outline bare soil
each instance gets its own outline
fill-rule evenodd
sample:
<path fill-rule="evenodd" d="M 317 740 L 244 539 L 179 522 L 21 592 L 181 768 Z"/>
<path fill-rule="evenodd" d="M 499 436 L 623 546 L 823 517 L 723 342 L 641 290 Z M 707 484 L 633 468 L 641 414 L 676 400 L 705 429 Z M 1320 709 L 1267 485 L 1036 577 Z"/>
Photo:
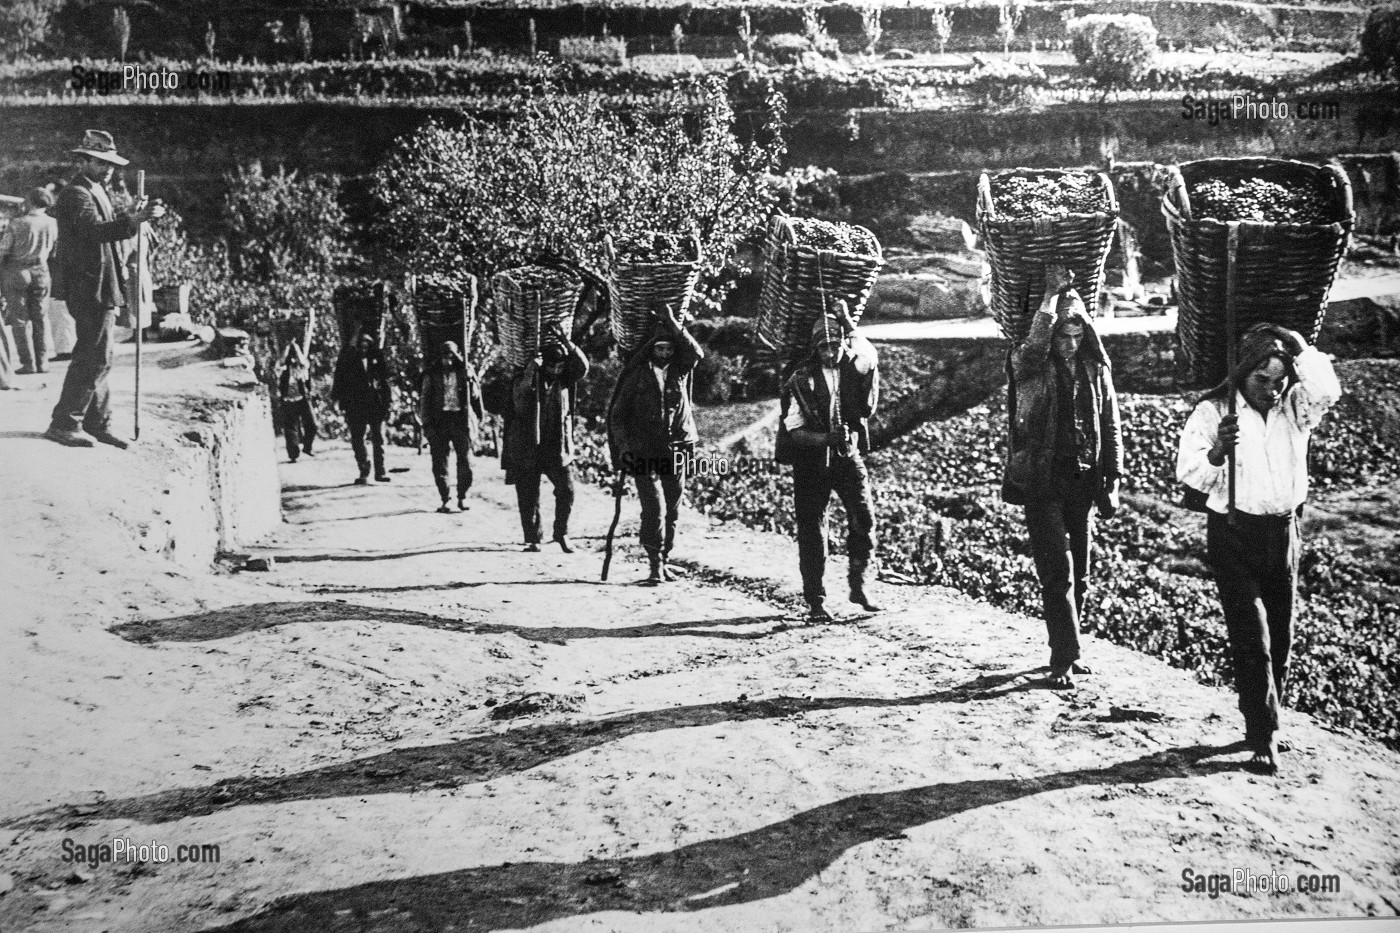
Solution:
<path fill-rule="evenodd" d="M 1283 718 L 1293 749 L 1276 779 L 1247 773 L 1234 698 L 1139 654 L 1090 639 L 1086 653 L 1095 669 L 1073 693 L 1044 690 L 1044 625 L 932 588 L 877 584 L 886 612 L 855 615 L 841 603 L 838 624 L 811 627 L 798 621 L 794 543 L 687 515 L 677 546 L 687 576 L 660 588 L 641 587 L 635 499 L 627 499 L 612 580 L 597 579 L 612 500 L 580 483 L 574 554 L 522 552 L 513 494 L 494 463 L 479 458 L 470 512 L 438 515 L 426 458 L 391 450 L 392 484 L 355 488 L 349 451 L 336 444 L 281 470 L 287 523 L 256 550 L 276 562 L 267 574 L 188 570 L 141 548 L 131 529 L 159 503 L 181 422 L 163 420 L 137 450 L 71 451 L 38 438 L 61 373 L 42 391 L 0 394 L 0 512 L 6 520 L 0 655 L 6 713 L 0 733 L 0 929 L 45 931 L 330 930 L 854 930 L 1400 914 L 1400 755 L 1290 712 Z M 1210 896 L 1182 891 L 1182 872 L 1232 872 L 1336 875 L 1339 892 Z M 64 863 L 64 840 L 83 846 L 111 842 L 218 845 L 218 863 Z M 839 597 L 844 567 L 833 564 L 827 587 Z"/>

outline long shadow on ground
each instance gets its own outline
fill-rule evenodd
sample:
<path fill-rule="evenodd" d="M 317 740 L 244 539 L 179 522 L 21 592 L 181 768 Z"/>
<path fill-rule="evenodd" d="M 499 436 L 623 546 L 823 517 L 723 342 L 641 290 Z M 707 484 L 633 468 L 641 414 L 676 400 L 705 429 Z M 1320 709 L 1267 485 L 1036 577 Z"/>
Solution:
<path fill-rule="evenodd" d="M 1144 783 L 1238 769 L 1236 763 L 1202 760 L 1238 747 L 1193 746 L 1173 749 L 1099 769 L 1070 770 L 1033 779 L 948 782 L 899 791 L 851 796 L 740 835 L 707 841 L 648 856 L 565 863 L 511 863 L 282 897 L 262 912 L 218 929 L 243 933 L 373 931 L 380 933 L 520 929 L 558 919 L 607 911 L 680 912 L 759 901 L 789 893 L 827 869 L 848 849 L 877 839 L 895 837 L 912 828 L 970 811 L 1048 792 L 1083 786 Z"/>
<path fill-rule="evenodd" d="M 101 820 L 123 819 L 146 823 L 161 823 L 221 811 L 244 805 L 419 791 L 489 781 L 635 735 L 684 728 L 697 728 L 849 708 L 909 707 L 944 702 L 967 702 L 983 698 L 976 690 L 987 685 L 981 677 L 966 688 L 958 687 L 926 695 L 903 698 L 842 697 L 804 699 L 783 697 L 752 701 L 734 701 L 645 711 L 580 723 L 542 723 L 439 745 L 403 749 L 285 776 L 228 779 L 203 787 L 177 789 L 146 796 L 105 801 L 83 806 L 60 806 L 3 824 L 43 829 L 73 828 Z"/>
<path fill-rule="evenodd" d="M 118 624 L 108 630 L 126 640 L 139 644 L 211 641 L 287 625 L 353 621 L 368 621 L 408 625 L 478 635 L 514 635 L 529 641 L 559 644 L 578 639 L 685 636 L 740 640 L 763 638 L 774 633 L 774 629 L 751 632 L 723 631 L 720 627 L 754 625 L 785 620 L 781 614 L 656 623 L 627 627 L 533 626 L 475 622 L 413 611 L 335 601 L 293 601 L 250 604 L 157 620 L 142 620 Z M 470 613 L 481 614 L 485 611 L 468 609 Z"/>

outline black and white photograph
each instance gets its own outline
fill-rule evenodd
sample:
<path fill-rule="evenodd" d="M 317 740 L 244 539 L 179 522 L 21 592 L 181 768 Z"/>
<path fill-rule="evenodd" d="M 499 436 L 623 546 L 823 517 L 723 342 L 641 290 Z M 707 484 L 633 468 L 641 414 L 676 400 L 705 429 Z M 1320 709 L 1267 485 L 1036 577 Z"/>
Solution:
<path fill-rule="evenodd" d="M 4 933 L 797 933 L 1131 927 L 1400 929 L 1400 3 L 1337 0 L 0 0 L 0 930 Z"/>

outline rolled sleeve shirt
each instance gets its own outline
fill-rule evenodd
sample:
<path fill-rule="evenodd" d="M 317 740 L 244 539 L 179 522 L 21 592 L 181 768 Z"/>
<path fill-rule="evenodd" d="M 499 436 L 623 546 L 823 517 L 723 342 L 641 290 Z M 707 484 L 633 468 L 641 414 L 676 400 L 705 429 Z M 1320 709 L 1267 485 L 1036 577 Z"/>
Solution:
<path fill-rule="evenodd" d="M 1260 414 L 1237 392 L 1236 403 L 1239 433 L 1235 449 L 1236 471 L 1236 509 L 1252 515 L 1287 515 L 1306 500 L 1308 491 L 1307 453 L 1310 434 L 1341 395 L 1340 385 L 1328 357 L 1310 346 L 1293 358 L 1297 381 L 1268 414 Z M 1211 463 L 1208 456 L 1215 443 L 1219 425 L 1228 412 L 1226 399 L 1207 399 L 1196 405 L 1181 435 L 1177 461 L 1177 480 L 1207 495 L 1207 508 L 1223 514 L 1228 512 L 1228 459 L 1219 467 Z"/>

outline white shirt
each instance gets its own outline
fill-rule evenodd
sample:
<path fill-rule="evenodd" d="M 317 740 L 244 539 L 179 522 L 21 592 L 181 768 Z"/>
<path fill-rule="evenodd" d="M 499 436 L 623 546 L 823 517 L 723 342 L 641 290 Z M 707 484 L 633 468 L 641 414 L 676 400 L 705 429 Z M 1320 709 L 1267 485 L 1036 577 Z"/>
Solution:
<path fill-rule="evenodd" d="M 663 401 L 665 396 L 666 383 L 666 378 L 668 367 L 659 367 L 652 363 L 651 367 L 662 395 Z"/>
<path fill-rule="evenodd" d="M 1287 515 L 1306 500 L 1308 489 L 1307 451 L 1310 434 L 1341 394 L 1341 388 L 1328 357 L 1310 346 L 1294 357 L 1297 381 L 1267 415 L 1261 415 L 1237 392 L 1236 401 L 1239 431 L 1236 447 L 1236 509 L 1252 515 Z M 1228 512 L 1228 458 L 1219 468 L 1209 462 L 1208 455 L 1214 445 L 1220 421 L 1228 414 L 1227 399 L 1206 399 L 1198 404 L 1187 421 L 1180 440 L 1177 462 L 1177 479 L 1184 484 L 1207 494 L 1207 508 L 1223 514 Z"/>

